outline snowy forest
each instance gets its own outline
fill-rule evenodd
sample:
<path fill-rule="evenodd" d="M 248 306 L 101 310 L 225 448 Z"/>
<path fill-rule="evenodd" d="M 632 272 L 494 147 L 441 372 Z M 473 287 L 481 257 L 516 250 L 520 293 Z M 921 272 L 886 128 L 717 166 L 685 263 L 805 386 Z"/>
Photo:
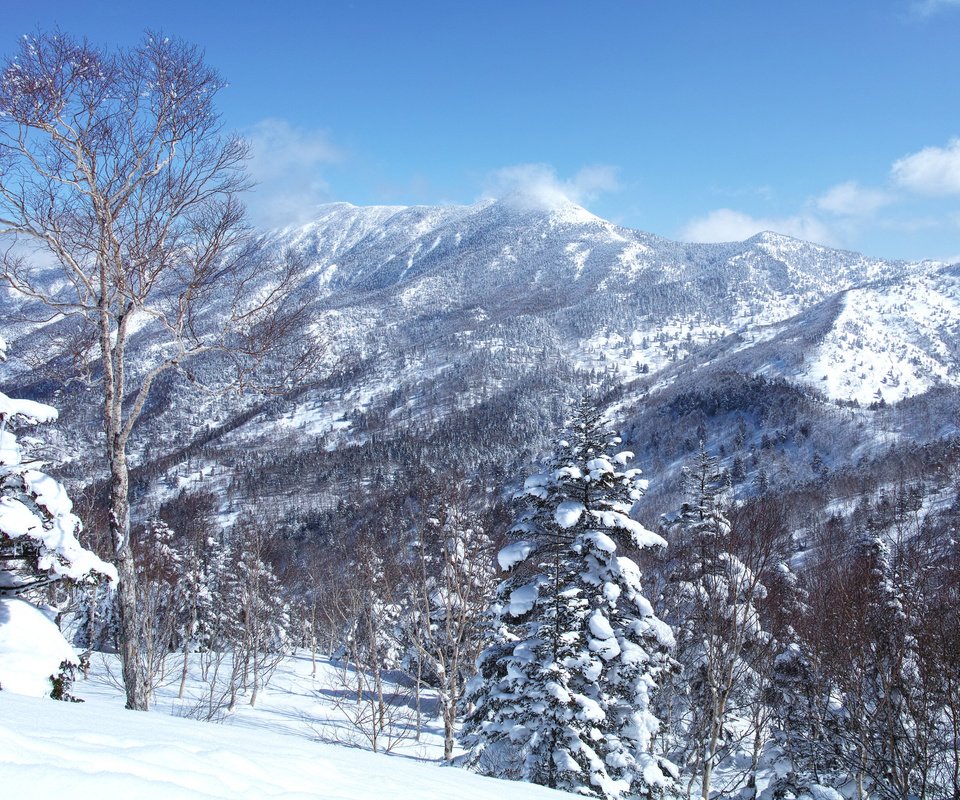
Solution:
<path fill-rule="evenodd" d="M 683 245 L 614 227 L 573 206 L 533 211 L 501 202 L 446 209 L 366 210 L 336 205 L 301 231 L 257 232 L 244 219 L 246 143 L 224 130 L 215 102 L 224 82 L 192 44 L 147 35 L 135 48 L 106 50 L 58 32 L 25 37 L 0 76 L 0 307 L 0 692 L 82 702 L 86 681 L 112 663 L 116 702 L 134 712 L 165 708 L 220 729 L 259 704 L 296 658 L 328 682 L 321 692 L 331 720 L 310 720 L 310 739 L 389 755 L 435 731 L 435 759 L 469 772 L 603 799 L 938 800 L 960 795 L 960 268 L 946 264 L 882 262 L 769 234 L 731 245 Z"/>

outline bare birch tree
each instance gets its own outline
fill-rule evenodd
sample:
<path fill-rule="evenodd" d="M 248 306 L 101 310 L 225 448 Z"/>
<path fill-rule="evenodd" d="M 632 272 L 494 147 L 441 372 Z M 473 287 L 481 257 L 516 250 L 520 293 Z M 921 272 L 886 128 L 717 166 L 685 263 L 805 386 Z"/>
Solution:
<path fill-rule="evenodd" d="M 475 662 L 484 645 L 482 626 L 478 624 L 492 596 L 497 582 L 492 544 L 479 517 L 468 510 L 468 487 L 464 484 L 455 485 L 429 509 L 429 515 L 424 524 L 420 525 L 412 545 L 413 557 L 407 584 L 410 626 L 419 672 L 426 672 L 425 678 L 436 687 L 444 729 L 444 760 L 453 759 L 456 728 L 468 678 L 472 675 Z"/>
<path fill-rule="evenodd" d="M 0 275 L 36 309 L 46 309 L 47 321 L 73 320 L 87 349 L 79 353 L 100 383 L 105 467 L 109 477 L 109 525 L 119 581 L 120 642 L 127 708 L 147 710 L 149 696 L 138 665 L 134 559 L 130 544 L 128 444 L 155 380 L 167 370 L 186 370 L 185 363 L 202 354 L 215 354 L 226 366 L 224 383 L 246 384 L 276 341 L 303 328 L 303 308 L 290 300 L 297 265 L 282 260 L 267 267 L 245 227 L 238 194 L 248 186 L 243 168 L 248 149 L 241 139 L 225 135 L 213 101 L 224 84 L 197 48 L 176 40 L 147 34 L 139 46 L 110 52 L 54 31 L 24 38 L 0 74 L 0 237 L 8 243 L 0 255 Z M 134 331 L 148 324 L 158 344 L 147 363 L 135 363 L 128 348 Z M 310 360 L 306 346 L 291 357 Z"/>

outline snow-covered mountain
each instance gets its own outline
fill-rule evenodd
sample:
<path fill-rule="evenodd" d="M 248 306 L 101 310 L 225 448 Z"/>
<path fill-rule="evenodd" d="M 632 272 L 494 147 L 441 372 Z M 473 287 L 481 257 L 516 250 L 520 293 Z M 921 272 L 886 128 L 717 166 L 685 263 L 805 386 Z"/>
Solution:
<path fill-rule="evenodd" d="M 207 488 L 242 497 L 254 476 L 294 467 L 309 471 L 307 506 L 328 507 L 350 487 L 419 462 L 432 469 L 448 459 L 467 472 L 491 475 L 494 482 L 540 449 L 559 424 L 566 400 L 589 388 L 604 395 L 653 464 L 666 458 L 663 442 L 682 439 L 676 418 L 655 435 L 643 427 L 651 408 L 665 407 L 696 387 L 762 380 L 781 380 L 819 407 L 808 412 L 814 420 L 834 420 L 838 406 L 885 404 L 957 389 L 960 322 L 957 268 L 934 263 L 883 261 L 766 232 L 740 243 L 709 244 L 679 243 L 612 224 L 569 202 L 545 208 L 516 196 L 469 206 L 361 208 L 342 203 L 322 207 L 310 224 L 272 232 L 264 239 L 268 247 L 298 256 L 303 266 L 301 291 L 310 298 L 330 348 L 313 381 L 278 399 L 204 397 L 167 379 L 156 387 L 133 450 L 141 468 L 139 489 L 161 497 L 181 488 Z M 96 408 L 88 392 L 40 373 L 19 394 L 58 403 L 65 428 L 59 444 L 72 453 L 77 476 L 83 475 L 84 451 L 95 446 Z M 699 422 L 720 447 L 730 431 L 706 409 Z M 7 327 L 13 371 L 18 347 L 36 352 L 38 343 Z M 150 353 L 151 329 L 146 325 L 133 341 L 134 352 Z M 278 515 L 289 504 L 278 480 L 275 502 Z M 956 421 L 945 415 L 937 436 L 956 430 Z M 760 417 L 745 399 L 743 412 Z"/>
<path fill-rule="evenodd" d="M 709 367 L 784 379 L 808 387 L 831 400 L 867 405 L 878 402 L 892 403 L 923 394 L 933 389 L 960 386 L 960 372 L 956 367 L 960 353 L 960 267 L 923 267 L 891 278 L 839 292 L 788 319 L 776 323 L 747 325 L 673 372 Z"/>
<path fill-rule="evenodd" d="M 411 558 L 411 542 L 423 540 L 424 515 L 457 510 L 452 522 L 498 539 L 513 516 L 505 507 L 582 393 L 590 393 L 605 407 L 650 484 L 630 514 L 651 530 L 681 507 L 680 475 L 703 446 L 716 460 L 733 530 L 769 569 L 772 555 L 813 574 L 848 557 L 866 530 L 898 543 L 920 542 L 930 564 L 956 557 L 955 536 L 960 517 L 960 265 L 882 261 L 769 233 L 731 244 L 683 244 L 613 225 L 569 203 L 545 209 L 515 197 L 462 208 L 325 206 L 310 224 L 265 235 L 263 244 L 297 264 L 316 328 L 329 346 L 314 375 L 279 397 L 207 395 L 172 372 L 156 383 L 131 446 L 131 496 L 135 524 L 155 515 L 183 535 L 239 543 L 238 530 L 266 531 L 270 564 L 287 582 L 291 600 L 336 606 L 339 581 L 360 580 L 356 554 L 369 545 L 379 564 L 396 566 Z M 149 744 L 128 750 L 120 768 L 101 742 L 83 734 L 95 720 L 81 710 L 52 714 L 0 695 L 10 725 L 0 725 L 0 741 L 19 754 L 10 777 L 16 790 L 59 788 L 77 771 L 97 779 L 76 784 L 83 795 L 107 782 L 128 792 L 144 793 L 144 777 L 181 796 L 221 796 L 224 770 L 260 746 L 247 732 L 227 729 L 218 747 L 194 751 L 205 734 L 176 719 L 151 724 L 151 732 L 112 713 L 96 717 L 117 736 Z M 4 389 L 60 408 L 58 427 L 44 431 L 49 471 L 69 483 L 92 548 L 102 531 L 98 394 L 72 376 L 67 359 L 50 358 L 49 344 L 70 330 L 7 327 L 0 299 L 0 330 L 10 342 Z M 232 792 L 304 794 L 320 782 L 347 797 L 368 797 L 370 771 L 387 769 L 389 796 L 456 794 L 484 799 L 502 787 L 405 760 L 389 767 L 378 757 L 288 739 L 267 741 L 267 749 L 291 751 L 286 768 L 322 756 L 304 782 L 253 756 Z M 275 730 L 326 720 L 316 708 L 321 688 L 307 659 L 291 661 L 295 678 L 265 723 Z M 149 322 L 138 327 L 128 349 L 134 376 L 156 353 Z M 189 367 L 199 383 L 214 376 L 219 364 L 199 361 Z M 387 583 L 388 568 L 367 577 L 371 598 Z M 554 796 L 538 787 L 509 787 L 510 796 Z M 169 761 L 187 778 L 170 781 Z M 344 631 L 335 613 L 324 624 Z"/>
<path fill-rule="evenodd" d="M 484 308 L 505 316 L 541 302 L 545 308 L 582 305 L 599 292 L 609 295 L 631 294 L 636 305 L 660 298 L 665 290 L 678 308 L 714 309 L 717 316 L 760 314 L 766 322 L 789 315 L 837 291 L 907 271 L 915 265 L 870 259 L 858 254 L 834 250 L 767 232 L 740 243 L 710 245 L 678 243 L 611 224 L 570 203 L 547 209 L 509 198 L 465 207 L 356 207 L 343 203 L 323 207 L 311 224 L 273 234 L 276 246 L 296 249 L 313 265 L 317 289 L 328 298 L 336 292 L 354 301 L 381 291 L 404 302 L 404 308 Z"/>
<path fill-rule="evenodd" d="M 902 280 L 902 292 L 915 298 L 914 306 L 895 312 L 912 320 L 908 327 L 926 328 L 923 293 L 936 288 L 932 274 L 943 265 L 882 261 L 765 232 L 741 243 L 707 245 L 678 243 L 611 224 L 570 203 L 547 209 L 509 198 L 465 207 L 356 207 L 340 203 L 323 208 L 313 223 L 273 234 L 272 246 L 296 251 L 310 264 L 311 286 L 334 334 L 336 351 L 348 360 L 359 354 L 380 359 L 395 383 L 423 380 L 424 374 L 482 353 L 495 356 L 505 349 L 523 360 L 522 349 L 542 350 L 527 360 L 543 364 L 545 346 L 573 369 L 618 372 L 623 381 L 678 361 L 707 344 L 734 333 L 749 340 L 776 336 L 773 326 L 858 286 L 851 304 L 876 302 Z M 900 359 L 919 360 L 926 366 L 892 368 L 902 398 L 947 380 L 947 351 L 922 334 L 914 349 Z M 851 382 L 846 363 L 827 382 L 831 397 L 866 399 L 877 391 L 867 378 Z M 827 352 L 831 335 L 807 355 L 806 372 L 817 372 L 821 361 L 838 357 Z M 406 370 L 395 361 L 410 361 L 411 346 L 431 350 Z M 903 322 L 878 308 L 875 324 L 900 327 Z M 851 327 L 838 318 L 838 330 Z"/>

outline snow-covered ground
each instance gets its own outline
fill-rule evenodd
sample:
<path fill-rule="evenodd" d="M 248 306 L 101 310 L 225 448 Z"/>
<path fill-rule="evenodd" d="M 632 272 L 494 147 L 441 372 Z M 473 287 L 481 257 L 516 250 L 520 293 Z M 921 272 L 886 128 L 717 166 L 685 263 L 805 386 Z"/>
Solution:
<path fill-rule="evenodd" d="M 327 661 L 321 661 L 314 677 L 309 655 L 301 653 L 285 660 L 255 708 L 242 704 L 220 724 L 170 716 L 170 711 L 188 712 L 189 705 L 176 702 L 177 680 L 159 689 L 155 710 L 148 713 L 124 711 L 121 691 L 109 674 L 118 668 L 114 659 L 94 654 L 90 680 L 78 680 L 73 692 L 87 701 L 77 705 L 0 691 L 0 769 L 3 796 L 23 800 L 69 797 L 75 800 L 90 798 L 280 798 L 321 798 L 332 800 L 425 800 L 436 798 L 464 800 L 545 800 L 572 796 L 533 785 L 498 781 L 438 763 L 442 747 L 438 720 L 429 721 L 420 742 L 408 738 L 390 755 L 318 740 L 345 721 L 329 701 L 337 693 L 337 669 Z M 194 693 L 202 689 L 195 675 L 190 687 Z"/>
<path fill-rule="evenodd" d="M 891 403 L 920 394 L 937 385 L 957 385 L 959 380 L 954 355 L 960 324 L 960 280 L 949 274 L 932 273 L 918 275 L 887 287 L 852 290 L 846 294 L 841 312 L 825 338 L 809 353 L 799 379 L 818 388 L 831 398 L 855 400 L 864 405 L 880 400 Z"/>

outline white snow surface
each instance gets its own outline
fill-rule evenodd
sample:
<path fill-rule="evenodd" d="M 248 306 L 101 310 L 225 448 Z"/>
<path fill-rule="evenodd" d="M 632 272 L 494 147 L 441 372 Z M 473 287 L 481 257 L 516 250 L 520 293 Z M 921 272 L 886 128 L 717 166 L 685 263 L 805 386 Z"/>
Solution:
<path fill-rule="evenodd" d="M 960 386 L 960 372 L 956 370 L 954 351 L 960 327 L 960 278 L 947 274 L 933 272 L 914 276 L 886 287 L 850 290 L 846 295 L 839 315 L 822 341 L 807 355 L 798 379 L 821 390 L 830 398 L 859 401 L 860 405 L 882 400 L 890 404 L 923 393 L 938 385 Z"/>
<path fill-rule="evenodd" d="M 48 405 L 31 400 L 12 398 L 0 391 L 0 417 L 8 417 L 21 416 L 27 420 L 36 423 L 48 423 L 54 421 L 59 417 L 56 409 Z"/>
<path fill-rule="evenodd" d="M 591 616 L 589 622 L 590 629 L 592 634 L 599 639 L 604 640 L 614 638 L 614 632 L 608 619 L 600 609 L 596 609 Z"/>
<path fill-rule="evenodd" d="M 620 528 L 626 530 L 630 535 L 635 545 L 640 548 L 655 547 L 665 547 L 667 543 L 663 537 L 650 531 L 640 523 L 631 519 L 622 513 L 614 511 L 605 511 L 591 510 L 590 512 L 598 521 L 602 525 L 607 528 Z"/>
<path fill-rule="evenodd" d="M 48 697 L 53 687 L 49 677 L 59 674 L 61 662 L 79 663 L 76 653 L 64 638 L 57 627 L 42 611 L 32 604 L 17 598 L 0 598 L 0 689 L 0 698 L 12 693 L 41 698 Z"/>
<path fill-rule="evenodd" d="M 63 703 L 0 691 L 0 763 L 4 795 L 22 800 L 43 800 L 64 795 L 76 800 L 128 797 L 143 800 L 278 798 L 284 800 L 429 800 L 436 797 L 463 800 L 544 800 L 574 797 L 536 785 L 501 781 L 439 764 L 443 732 L 439 720 L 429 720 L 423 742 L 403 748 L 402 754 L 385 754 L 318 741 L 310 726 L 322 715 L 321 690 L 333 667 L 321 661 L 318 677 L 310 677 L 310 658 L 302 653 L 286 660 L 256 709 L 243 705 L 222 724 L 172 717 L 162 711 L 132 712 L 124 710 L 120 691 L 108 678 L 96 653 L 91 681 L 78 681 L 73 691 L 88 701 L 82 704 Z M 167 709 L 175 687 L 163 689 L 159 708 Z"/>
<path fill-rule="evenodd" d="M 77 580 L 83 579 L 92 572 L 97 572 L 113 581 L 117 579 L 116 570 L 80 544 L 76 537 L 82 526 L 78 517 L 72 513 L 72 503 L 63 486 L 53 478 L 35 468 L 42 465 L 38 462 L 23 463 L 24 452 L 14 433 L 6 430 L 7 420 L 15 416 L 23 417 L 29 422 L 48 422 L 57 419 L 58 412 L 50 406 L 27 400 L 13 399 L 0 391 L 0 477 L 4 484 L 4 496 L 0 497 L 0 532 L 10 539 L 29 538 L 39 545 L 38 568 L 43 571 Z M 24 490 L 41 513 L 37 513 L 18 498 L 6 493 L 13 488 L 7 485 L 8 475 L 22 479 Z M 9 576 L 5 570 L 0 570 L 0 578 L 6 580 Z"/>
<path fill-rule="evenodd" d="M 539 593 L 539 589 L 536 583 L 531 583 L 523 586 L 511 592 L 509 602 L 509 613 L 514 616 L 520 616 L 530 611 L 535 604 Z"/>

